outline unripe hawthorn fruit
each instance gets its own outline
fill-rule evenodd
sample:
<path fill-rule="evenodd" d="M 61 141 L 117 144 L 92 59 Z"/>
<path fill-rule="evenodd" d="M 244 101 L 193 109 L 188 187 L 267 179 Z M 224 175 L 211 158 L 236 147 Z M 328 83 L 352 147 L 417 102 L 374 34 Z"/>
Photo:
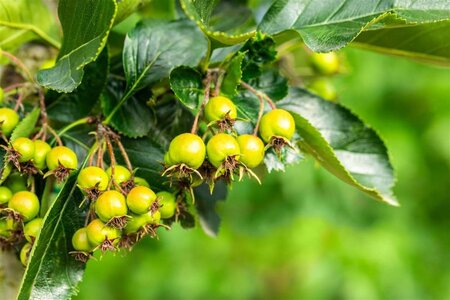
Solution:
<path fill-rule="evenodd" d="M 99 219 L 94 219 L 87 225 L 86 229 L 87 237 L 89 242 L 94 248 L 102 244 L 105 240 L 105 239 L 109 240 L 113 240 L 113 244 L 117 244 L 119 242 L 119 238 L 121 234 L 120 230 L 116 228 L 108 226 L 103 222 Z"/>
<path fill-rule="evenodd" d="M 156 225 L 160 223 L 161 215 L 160 211 L 154 211 L 150 210 L 150 211 L 144 214 L 145 218 L 146 218 L 147 224 Z"/>
<path fill-rule="evenodd" d="M 27 266 L 29 260 L 29 256 L 31 252 L 32 246 L 32 244 L 30 243 L 26 243 L 22 248 L 20 252 L 20 260 L 23 266 Z"/>
<path fill-rule="evenodd" d="M 261 119 L 260 125 L 259 132 L 262 138 L 265 142 L 269 142 L 272 137 L 275 136 L 282 137 L 289 140 L 293 137 L 295 130 L 295 122 L 291 114 L 285 110 L 281 109 L 274 109 L 263 115 Z"/>
<path fill-rule="evenodd" d="M 26 239 L 28 242 L 32 243 L 39 233 L 42 227 L 43 221 L 43 219 L 41 218 L 36 218 L 32 220 L 25 224 L 23 231 L 24 231 L 24 235 Z"/>
<path fill-rule="evenodd" d="M 330 80 L 325 79 L 321 78 L 323 79 L 317 79 L 313 81 L 308 85 L 308 89 L 319 96 L 327 100 L 333 101 L 337 98 L 337 94 L 336 90 L 334 86 Z"/>
<path fill-rule="evenodd" d="M 41 170 L 45 169 L 46 167 L 46 159 L 47 155 L 51 150 L 51 148 L 49 144 L 44 141 L 40 140 L 35 140 L 34 143 L 35 149 L 33 158 L 33 162 L 36 167 Z"/>
<path fill-rule="evenodd" d="M 246 167 L 250 168 L 254 168 L 261 164 L 264 158 L 265 152 L 265 146 L 261 139 L 255 136 L 246 134 L 247 135 L 241 135 L 237 137 L 237 141 L 239 145 L 240 149 L 240 160 Z"/>
<path fill-rule="evenodd" d="M 75 250 L 79 251 L 90 252 L 92 251 L 94 247 L 90 244 L 87 233 L 87 229 L 88 228 L 84 227 L 77 230 L 72 237 L 72 245 Z"/>
<path fill-rule="evenodd" d="M 134 182 L 136 186 L 144 186 L 150 188 L 150 186 L 148 182 L 143 178 L 139 177 L 134 177 Z"/>
<path fill-rule="evenodd" d="M 232 119 L 236 119 L 237 115 L 237 111 L 235 105 L 231 100 L 226 97 L 220 96 L 210 98 L 205 107 L 205 116 L 208 122 L 211 122 L 221 120 L 226 116 Z"/>
<path fill-rule="evenodd" d="M 20 154 L 19 159 L 18 157 L 19 162 L 25 162 L 29 161 L 34 158 L 35 150 L 35 145 L 33 141 L 28 138 L 22 137 L 15 139 L 11 144 L 13 149 L 19 153 Z"/>
<path fill-rule="evenodd" d="M 157 198 L 158 196 L 158 201 L 160 205 L 159 211 L 161 215 L 161 218 L 165 219 L 173 217 L 175 213 L 176 207 L 176 201 L 175 195 L 169 192 L 165 191 L 161 191 L 156 194 Z"/>
<path fill-rule="evenodd" d="M 239 145 L 236 139 L 230 135 L 224 133 L 220 133 L 215 135 L 208 141 L 207 145 L 207 149 L 208 161 L 216 168 L 220 167 L 223 162 L 229 157 L 234 157 L 237 161 L 239 158 L 240 150 Z"/>
<path fill-rule="evenodd" d="M 26 191 L 27 189 L 27 182 L 25 176 L 23 176 L 19 173 L 11 173 L 5 182 L 5 185 L 11 190 L 13 194 L 18 192 L 21 191 Z"/>
<path fill-rule="evenodd" d="M 0 108 L 0 130 L 5 136 L 9 136 L 10 134 L 17 125 L 19 121 L 19 115 L 14 110 L 7 108 Z"/>
<path fill-rule="evenodd" d="M 142 228 L 146 225 L 148 224 L 149 217 L 145 214 L 140 214 L 138 215 L 132 215 L 130 219 L 128 221 L 124 228 L 125 233 L 128 234 L 136 233 Z"/>
<path fill-rule="evenodd" d="M 5 186 L 0 186 L 0 205 L 3 204 L 7 203 L 12 197 L 13 195 L 12 191 L 7 187 Z"/>
<path fill-rule="evenodd" d="M 137 186 L 132 188 L 128 194 L 126 198 L 126 203 L 128 207 L 133 213 L 138 214 L 143 214 L 149 211 L 152 205 L 155 201 L 157 197 L 155 193 L 149 188 L 142 186 Z"/>
<path fill-rule="evenodd" d="M 99 196 L 95 203 L 95 212 L 101 221 L 106 222 L 110 221 L 112 218 L 125 216 L 128 212 L 126 203 L 125 198 L 120 192 L 114 190 L 110 190 L 105 192 Z"/>
<path fill-rule="evenodd" d="M 120 165 L 116 165 L 114 169 L 114 181 L 118 184 L 120 184 L 129 180 L 131 180 L 130 179 L 132 175 L 130 171 L 125 167 Z M 112 169 L 110 166 L 106 171 L 107 175 L 111 178 L 112 174 Z"/>
<path fill-rule="evenodd" d="M 40 206 L 38 198 L 34 193 L 27 191 L 21 191 L 13 195 L 8 204 L 8 207 L 12 209 L 23 217 L 23 220 L 26 222 L 30 221 L 38 215 Z"/>
<path fill-rule="evenodd" d="M 319 72 L 324 75 L 332 75 L 338 72 L 339 70 L 339 59 L 336 53 L 332 52 L 328 52 L 330 53 L 313 53 L 311 56 L 311 61 L 313 65 L 314 68 Z"/>
<path fill-rule="evenodd" d="M 77 178 L 77 183 L 79 187 L 83 190 L 87 190 L 91 189 L 96 188 L 100 191 L 105 191 L 108 185 L 109 178 L 106 172 L 102 169 L 98 167 L 93 166 L 89 166 L 81 170 Z"/>
<path fill-rule="evenodd" d="M 188 133 L 183 133 L 174 138 L 171 142 L 169 146 L 169 160 L 171 163 L 171 165 L 184 164 L 193 169 L 198 169 L 202 164 L 205 158 L 206 151 L 204 142 L 200 137 L 194 134 Z"/>
<path fill-rule="evenodd" d="M 67 169 L 76 169 L 78 165 L 78 159 L 76 153 L 69 148 L 64 146 L 56 146 L 50 150 L 50 151 L 47 155 L 46 160 L 47 166 L 49 170 L 55 170 L 61 166 Z"/>

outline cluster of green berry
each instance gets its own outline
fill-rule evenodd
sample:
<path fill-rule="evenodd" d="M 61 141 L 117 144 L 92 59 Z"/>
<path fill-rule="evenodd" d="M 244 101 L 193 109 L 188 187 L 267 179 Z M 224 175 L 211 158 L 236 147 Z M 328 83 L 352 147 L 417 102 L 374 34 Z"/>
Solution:
<path fill-rule="evenodd" d="M 328 77 L 333 76 L 337 74 L 341 71 L 342 66 L 341 65 L 339 56 L 335 52 L 323 53 L 314 53 L 309 56 L 310 64 L 314 74 L 311 78 L 307 83 L 308 89 L 318 95 L 327 100 L 334 101 L 337 99 L 337 92 L 335 87 Z"/>
<path fill-rule="evenodd" d="M 75 258 L 81 261 L 86 261 L 96 249 L 104 251 L 114 251 L 121 247 L 129 248 L 142 237 L 148 234 L 154 235 L 157 227 L 161 226 L 161 219 L 168 219 L 173 217 L 177 206 L 175 194 L 164 191 L 155 193 L 145 179 L 133 176 L 133 172 L 120 164 L 113 167 L 109 167 L 106 171 L 96 166 L 89 166 L 81 170 L 77 179 L 78 186 L 90 202 L 90 211 L 86 220 L 90 220 L 86 227 L 78 229 L 72 237 L 73 253 Z"/>
<path fill-rule="evenodd" d="M 184 133 L 177 136 L 172 140 L 164 157 L 167 175 L 178 179 L 189 178 L 189 183 L 194 186 L 206 181 L 212 186 L 215 180 L 223 178 L 229 182 L 234 179 L 233 174 L 238 173 L 240 179 L 245 171 L 257 178 L 251 170 L 261 164 L 264 158 L 266 149 L 272 147 L 279 149 L 285 145 L 288 145 L 295 132 L 295 123 L 291 113 L 281 109 L 273 109 L 262 116 L 259 123 L 258 119 L 259 133 L 259 138 L 256 131 L 253 135 L 249 134 L 237 135 L 233 129 L 233 125 L 237 118 L 237 110 L 235 104 L 229 99 L 223 96 L 218 96 L 210 98 L 204 108 L 204 117 L 212 134 L 205 146 L 204 139 L 194 133 Z"/>
<path fill-rule="evenodd" d="M 21 262 L 26 265 L 34 241 L 40 231 L 43 219 L 39 217 L 41 204 L 38 196 L 34 193 L 33 178 L 36 174 L 42 174 L 48 168 L 47 176 L 54 175 L 61 180 L 77 167 L 78 162 L 76 154 L 70 149 L 64 146 L 51 147 L 47 142 L 38 139 L 34 140 L 24 137 L 17 138 L 12 141 L 7 139 L 16 127 L 20 119 L 17 112 L 8 108 L 0 108 L 0 131 L 7 142 L 7 146 L 2 146 L 6 151 L 6 166 L 2 171 L 2 178 L 7 178 L 0 188 L 0 246 L 7 248 L 21 248 L 20 253 Z"/>

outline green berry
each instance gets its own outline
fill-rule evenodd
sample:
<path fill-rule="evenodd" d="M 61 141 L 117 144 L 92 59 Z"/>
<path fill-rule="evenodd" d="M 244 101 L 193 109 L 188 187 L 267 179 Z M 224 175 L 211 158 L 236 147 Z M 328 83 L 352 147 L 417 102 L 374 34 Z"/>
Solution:
<path fill-rule="evenodd" d="M 157 197 L 155 193 L 149 188 L 142 186 L 136 186 L 129 192 L 127 196 L 126 201 L 128 207 L 133 213 L 138 214 L 143 214 L 149 211 L 152 205 Z"/>
<path fill-rule="evenodd" d="M 42 218 L 36 218 L 25 224 L 24 229 L 23 229 L 26 240 L 31 243 L 35 240 L 41 229 L 42 228 L 43 220 Z"/>
<path fill-rule="evenodd" d="M 19 162 L 25 162 L 29 161 L 34 158 L 35 150 L 35 143 L 31 140 L 29 138 L 21 137 L 16 139 L 12 142 L 12 148 L 20 154 L 19 158 Z"/>
<path fill-rule="evenodd" d="M 7 187 L 5 186 L 0 186 L 0 205 L 3 204 L 7 203 L 12 197 L 13 195 L 12 191 Z"/>
<path fill-rule="evenodd" d="M 158 201 L 161 206 L 160 205 L 159 211 L 161 215 L 161 218 L 166 219 L 173 217 L 175 213 L 176 207 L 176 201 L 175 195 L 169 192 L 163 191 L 156 193 L 157 198 L 158 196 Z"/>
<path fill-rule="evenodd" d="M 7 108 L 0 108 L 0 130 L 5 136 L 9 136 L 10 134 L 14 129 L 17 125 L 19 121 L 19 115 L 14 110 Z"/>
<path fill-rule="evenodd" d="M 88 228 L 84 227 L 77 230 L 72 237 L 72 244 L 75 250 L 79 251 L 90 252 L 92 251 L 94 247 L 90 244 L 87 233 L 87 229 Z"/>
<path fill-rule="evenodd" d="M 38 215 L 40 206 L 38 198 L 34 193 L 26 191 L 21 191 L 13 195 L 8 204 L 8 207 L 12 209 L 23 217 L 25 222 L 30 221 Z"/>
<path fill-rule="evenodd" d="M 95 211 L 100 220 L 107 222 L 111 220 L 112 218 L 125 216 L 128 212 L 125 198 L 120 192 L 114 190 L 110 190 L 105 192 L 99 196 L 95 203 Z"/>
<path fill-rule="evenodd" d="M 116 183 L 120 184 L 129 180 L 131 180 L 130 179 L 132 175 L 130 171 L 125 167 L 120 165 L 116 165 L 114 169 L 114 179 Z M 110 166 L 106 171 L 107 175 L 111 178 L 112 174 L 112 169 Z"/>

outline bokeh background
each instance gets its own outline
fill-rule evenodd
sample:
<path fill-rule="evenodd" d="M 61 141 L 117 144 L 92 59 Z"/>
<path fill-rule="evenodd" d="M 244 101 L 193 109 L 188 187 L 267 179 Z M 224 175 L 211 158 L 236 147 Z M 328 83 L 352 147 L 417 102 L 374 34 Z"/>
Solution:
<path fill-rule="evenodd" d="M 100 261 L 89 261 L 85 278 L 81 285 L 77 300 L 106 299 L 450 299 L 450 70 L 427 66 L 406 60 L 348 48 L 342 53 L 347 59 L 347 74 L 332 78 L 339 94 L 339 101 L 350 108 L 369 124 L 376 128 L 387 144 L 398 179 L 395 191 L 402 207 L 394 208 L 377 202 L 341 182 L 308 159 L 282 173 L 269 174 L 263 180 L 262 187 L 251 180 L 235 184 L 227 200 L 218 207 L 223 221 L 218 238 L 210 238 L 199 228 L 184 231 L 177 225 L 169 232 L 161 230 L 159 240 L 146 238 L 128 254 L 114 256 L 109 254 Z"/>

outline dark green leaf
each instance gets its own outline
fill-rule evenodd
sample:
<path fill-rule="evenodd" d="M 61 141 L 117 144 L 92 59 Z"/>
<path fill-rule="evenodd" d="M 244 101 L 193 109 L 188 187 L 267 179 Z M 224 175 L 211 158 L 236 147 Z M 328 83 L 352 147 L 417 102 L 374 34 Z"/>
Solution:
<path fill-rule="evenodd" d="M 253 19 L 251 10 L 245 4 L 238 0 L 224 0 L 220 1 L 200 0 L 181 0 L 181 6 L 188 17 L 195 22 L 214 44 L 214 48 L 237 44 L 244 42 L 256 34 L 254 28 L 255 23 Z"/>
<path fill-rule="evenodd" d="M 131 94 L 150 84 L 169 76 L 170 71 L 175 67 L 182 65 L 193 67 L 197 65 L 205 54 L 207 49 L 207 42 L 202 34 L 193 23 L 187 20 L 182 20 L 170 22 L 151 20 L 141 23 L 131 32 L 126 37 L 123 55 L 123 61 L 124 69 L 127 80 L 127 86 L 128 94 Z"/>
<path fill-rule="evenodd" d="M 42 0 L 2 0 L 0 7 L 0 48 L 11 51 L 22 45 L 24 43 L 33 39 L 40 38 L 56 48 L 60 47 L 59 36 L 55 20 L 49 9 Z"/>
<path fill-rule="evenodd" d="M 162 162 L 163 164 L 165 149 L 161 145 L 151 137 L 143 137 L 145 138 L 133 139 L 125 138 L 121 140 L 126 150 L 134 169 L 137 168 L 137 176 L 145 178 L 147 180 L 151 187 L 157 190 L 163 190 L 169 188 L 165 183 L 166 179 L 161 176 L 163 169 Z M 123 158 L 118 150 L 116 152 L 116 157 L 119 163 L 124 163 Z"/>
<path fill-rule="evenodd" d="M 204 184 L 195 189 L 195 199 L 196 209 L 198 213 L 200 223 L 205 233 L 211 236 L 217 236 L 220 226 L 220 218 L 216 211 L 216 206 L 218 201 L 225 201 L 227 194 L 227 188 L 226 184 L 222 181 L 216 183 L 215 188 L 212 194 L 210 193 L 208 184 Z"/>
<path fill-rule="evenodd" d="M 225 73 L 221 87 L 221 92 L 231 97 L 237 94 L 237 87 L 239 86 L 242 76 L 242 62 L 245 56 L 245 52 L 239 52 L 231 61 L 227 68 L 226 73 Z"/>
<path fill-rule="evenodd" d="M 141 137 L 147 134 L 151 127 L 150 119 L 153 113 L 146 103 L 150 96 L 148 92 L 143 91 L 128 98 L 124 104 L 120 106 L 120 107 L 111 120 L 110 124 L 117 130 L 127 136 L 132 138 Z M 123 93 L 125 89 L 125 82 L 120 80 L 113 79 L 111 78 L 108 82 L 106 89 L 101 100 L 102 108 L 104 115 L 109 115 L 123 97 Z"/>
<path fill-rule="evenodd" d="M 29 262 L 22 281 L 21 287 L 17 298 L 18 300 L 33 299 L 66 299 L 77 293 L 77 285 L 81 280 L 84 272 L 85 264 L 77 261 L 68 252 L 73 250 L 71 244 L 71 238 L 75 231 L 84 226 L 84 211 L 78 207 L 84 197 L 76 184 L 77 171 L 70 176 L 45 217 L 42 229 L 36 240 L 32 251 L 30 255 Z"/>
<path fill-rule="evenodd" d="M 118 24 L 124 20 L 129 16 L 135 12 L 139 7 L 148 3 L 152 1 L 150 0 L 122 0 L 118 1 L 118 10 L 117 15 L 114 21 L 115 24 Z"/>
<path fill-rule="evenodd" d="M 55 91 L 49 91 L 46 96 L 47 112 L 50 119 L 61 122 L 69 123 L 82 118 L 89 114 L 95 105 L 97 104 L 105 85 L 108 73 L 108 66 L 109 62 L 107 49 L 105 48 L 100 55 L 96 62 L 88 65 L 85 69 L 85 74 L 79 87 L 71 93 L 58 93 Z"/>
<path fill-rule="evenodd" d="M 340 1 L 334 0 L 312 1 L 284 0 L 276 0 L 267 13 L 258 27 L 261 31 L 271 34 L 276 34 L 288 30 L 295 30 L 300 33 L 305 43 L 314 51 L 323 52 L 339 49 L 345 46 L 358 36 L 361 31 L 374 24 L 387 13 L 395 13 L 409 23 L 428 23 L 450 19 L 450 0 L 438 1 L 416 0 L 382 0 L 378 1 L 366 0 L 348 0 Z"/>
<path fill-rule="evenodd" d="M 293 113 L 296 124 L 296 128 L 301 137 L 299 144 L 303 151 L 310 154 L 329 171 L 342 180 L 366 193 L 376 199 L 392 205 L 399 205 L 392 192 L 395 179 L 386 148 L 380 137 L 347 109 L 337 104 L 324 100 L 301 89 L 291 89 L 287 97 L 281 101 L 277 103 L 277 107 L 285 109 Z"/>
<path fill-rule="evenodd" d="M 181 66 L 181 67 L 174 68 L 170 74 L 170 85 L 172 90 L 180 101 L 195 114 L 198 110 L 204 97 L 204 92 L 202 80 L 202 75 L 198 71 L 194 69 L 189 67 Z"/>
<path fill-rule="evenodd" d="M 35 127 L 40 115 L 40 110 L 39 108 L 35 108 L 34 110 L 29 113 L 26 117 L 21 120 L 12 133 L 11 136 L 10 140 L 11 142 L 18 138 L 23 137 L 28 137 L 34 132 L 36 127 Z"/>
<path fill-rule="evenodd" d="M 273 148 L 267 149 L 264 159 L 264 163 L 269 173 L 273 171 L 282 171 L 284 172 L 287 165 L 291 165 L 299 163 L 303 158 L 298 148 L 293 149 L 290 147 L 283 147 L 280 154 L 276 153 Z M 292 142 L 295 143 L 295 141 Z"/>
<path fill-rule="evenodd" d="M 352 44 L 362 48 L 388 54 L 402 56 L 424 62 L 447 66 L 450 66 L 450 21 L 443 21 L 434 23 L 411 26 L 406 25 L 390 28 L 388 27 L 377 30 L 371 30 L 363 32 L 358 36 Z"/>
<path fill-rule="evenodd" d="M 242 70 L 243 74 L 242 77 L 245 82 L 253 78 L 255 78 L 261 75 L 263 66 L 264 66 L 272 62 L 276 59 L 276 45 L 274 40 L 269 36 L 257 34 L 254 38 L 250 40 L 242 47 L 241 51 L 246 52 L 246 55 L 242 63 Z"/>
<path fill-rule="evenodd" d="M 58 12 L 61 23 L 64 36 L 62 47 L 60 51 L 57 63 L 53 68 L 40 71 L 37 78 L 39 83 L 43 86 L 57 91 L 66 93 L 71 92 L 81 83 L 84 72 L 83 70 L 84 66 L 95 60 L 105 45 L 117 11 L 117 5 L 115 0 L 99 0 L 95 1 L 87 0 L 59 0 Z"/>

